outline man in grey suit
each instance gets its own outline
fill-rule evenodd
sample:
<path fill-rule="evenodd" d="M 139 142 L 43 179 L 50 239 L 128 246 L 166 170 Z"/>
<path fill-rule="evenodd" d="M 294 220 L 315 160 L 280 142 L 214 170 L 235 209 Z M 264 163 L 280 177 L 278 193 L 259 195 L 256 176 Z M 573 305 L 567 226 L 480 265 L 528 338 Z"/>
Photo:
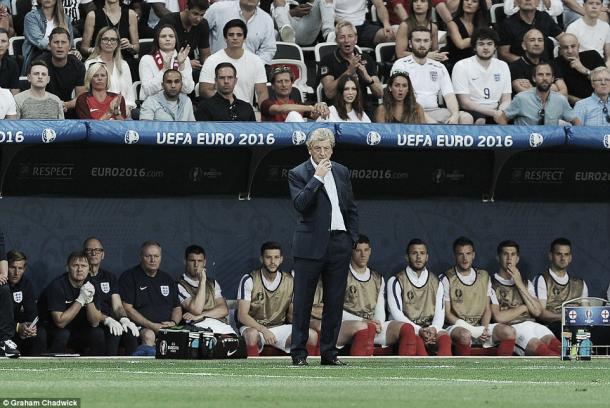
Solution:
<path fill-rule="evenodd" d="M 345 166 L 330 160 L 335 142 L 334 134 L 330 129 L 320 128 L 311 132 L 306 143 L 310 158 L 290 171 L 288 175 L 291 196 L 294 206 L 298 213 L 298 218 L 293 240 L 294 272 L 294 284 L 292 342 L 291 353 L 293 365 L 300 366 L 308 365 L 306 348 L 311 310 L 316 286 L 320 276 L 323 283 L 323 310 L 320 341 L 321 365 L 346 365 L 337 358 L 338 351 L 336 344 L 341 322 L 343 303 L 352 248 L 358 237 L 358 213 L 354 202 L 349 172 Z"/>

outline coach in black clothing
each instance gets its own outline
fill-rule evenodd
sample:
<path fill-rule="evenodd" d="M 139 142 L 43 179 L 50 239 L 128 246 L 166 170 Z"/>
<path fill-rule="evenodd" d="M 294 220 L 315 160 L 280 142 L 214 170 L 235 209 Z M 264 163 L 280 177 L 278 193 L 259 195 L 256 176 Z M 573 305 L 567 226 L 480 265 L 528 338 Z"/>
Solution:
<path fill-rule="evenodd" d="M 314 130 L 309 136 L 307 143 L 310 159 L 289 171 L 288 177 L 291 196 L 295 208 L 299 214 L 293 241 L 294 271 L 294 286 L 292 340 L 291 353 L 294 365 L 300 366 L 307 365 L 306 343 L 308 338 L 310 317 L 315 290 L 319 278 L 322 277 L 324 312 L 322 318 L 320 345 L 321 364 L 326 365 L 344 365 L 337 357 L 338 350 L 336 344 L 341 323 L 347 277 L 352 248 L 358 237 L 358 213 L 354 202 L 349 172 L 346 167 L 330 160 L 335 142 L 333 132 L 325 127 Z"/>
<path fill-rule="evenodd" d="M 120 293 L 124 308 L 130 320 L 142 328 L 140 332 L 140 338 L 150 338 L 161 329 L 176 326 L 182 319 L 181 307 L 178 297 L 177 284 L 171 276 L 159 269 L 162 252 L 161 245 L 154 241 L 147 241 L 142 244 L 140 251 L 140 264 L 124 272 L 119 279 Z"/>
<path fill-rule="evenodd" d="M 4 243 L 4 234 L 0 229 L 0 317 L 0 356 L 6 356 L 14 358 L 19 357 L 20 353 L 12 339 L 15 333 L 15 326 L 12 303 L 12 294 L 8 282 L 8 263 L 7 265 Z"/>
<path fill-rule="evenodd" d="M 101 314 L 99 318 L 104 324 L 105 344 L 106 356 L 116 356 L 121 339 L 125 349 L 125 355 L 131 355 L 137 346 L 137 340 L 139 333 L 137 326 L 126 317 L 127 315 L 123 307 L 119 292 L 118 280 L 114 273 L 102 268 L 101 264 L 105 256 L 104 248 L 100 240 L 95 237 L 88 237 L 83 244 L 83 249 L 88 259 L 90 266 L 90 281 L 95 289 L 94 302 L 95 306 Z"/>
<path fill-rule="evenodd" d="M 252 106 L 246 102 L 236 98 L 233 93 L 237 80 L 235 67 L 231 63 L 225 62 L 217 65 L 215 69 L 215 84 L 217 92 L 210 98 L 202 100 L 199 104 L 195 113 L 195 117 L 197 121 L 256 121 L 256 119 Z"/>
<path fill-rule="evenodd" d="M 24 275 L 27 269 L 27 258 L 25 254 L 20 251 L 12 250 L 7 253 L 8 269 L 8 282 L 11 289 L 13 300 L 13 309 L 14 321 L 16 325 L 16 332 L 13 340 L 17 345 L 22 355 L 37 356 L 46 351 L 46 331 L 42 325 L 32 323 L 38 315 L 36 300 L 32 283 L 28 277 Z"/>
<path fill-rule="evenodd" d="M 81 251 L 77 251 L 70 254 L 67 261 L 67 272 L 54 279 L 45 289 L 39 299 L 38 306 L 40 320 L 47 330 L 49 351 L 53 353 L 65 353 L 67 346 L 81 353 L 88 350 L 91 355 L 104 355 L 104 333 L 99 327 L 98 313 L 93 304 L 94 289 L 92 284 L 88 282 L 89 264 L 86 255 Z"/>

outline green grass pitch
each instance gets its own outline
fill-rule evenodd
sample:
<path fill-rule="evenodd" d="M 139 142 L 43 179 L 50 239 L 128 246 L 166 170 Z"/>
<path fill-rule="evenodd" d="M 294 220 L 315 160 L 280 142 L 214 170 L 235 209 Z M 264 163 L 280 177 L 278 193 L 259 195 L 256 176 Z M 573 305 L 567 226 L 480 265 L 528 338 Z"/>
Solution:
<path fill-rule="evenodd" d="M 192 361 L 141 359 L 0 359 L 0 399 L 20 397 L 62 397 L 81 398 L 81 407 L 149 407 L 250 407 L 366 407 L 371 408 L 410 407 L 416 408 L 473 407 L 513 408 L 536 407 L 610 407 L 610 359 L 597 359 L 587 362 L 563 362 L 558 359 L 524 358 L 488 359 L 401 359 L 397 358 L 347 359 L 348 367 L 322 367 L 312 358 L 309 367 L 292 367 L 288 358 L 221 361 L 200 360 Z"/>

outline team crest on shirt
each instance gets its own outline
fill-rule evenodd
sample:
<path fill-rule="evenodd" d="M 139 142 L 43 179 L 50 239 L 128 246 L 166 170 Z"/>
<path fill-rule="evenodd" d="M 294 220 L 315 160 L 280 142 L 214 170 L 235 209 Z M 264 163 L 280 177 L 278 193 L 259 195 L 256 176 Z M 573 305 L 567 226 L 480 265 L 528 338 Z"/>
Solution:
<path fill-rule="evenodd" d="M 18 291 L 13 293 L 13 298 L 15 303 L 21 303 L 23 299 L 23 296 L 22 291 Z"/>
<path fill-rule="evenodd" d="M 321 76 L 328 74 L 329 70 L 330 69 L 326 66 L 324 66 L 322 67 L 320 72 Z"/>
<path fill-rule="evenodd" d="M 101 282 L 100 285 L 100 287 L 103 293 L 109 293 L 110 289 L 110 287 L 109 282 Z"/>
<path fill-rule="evenodd" d="M 263 301 L 264 297 L 264 296 L 263 292 L 258 292 L 255 297 L 255 300 L 259 301 Z"/>
<path fill-rule="evenodd" d="M 500 82 L 501 78 L 501 74 L 500 73 L 496 73 L 495 75 L 494 73 L 494 78 L 495 82 Z"/>
<path fill-rule="evenodd" d="M 162 285 L 160 286 L 161 294 L 166 297 L 169 295 L 169 286 L 167 285 Z"/>
<path fill-rule="evenodd" d="M 456 300 L 456 303 L 462 303 L 463 301 L 463 294 L 462 290 L 458 288 L 454 292 Z"/>
<path fill-rule="evenodd" d="M 438 72 L 434 71 L 430 71 L 430 73 L 431 81 L 436 82 L 438 78 Z"/>
<path fill-rule="evenodd" d="M 552 291 L 555 296 L 559 295 L 561 291 L 559 288 L 556 287 L 552 289 L 554 290 Z"/>
<path fill-rule="evenodd" d="M 413 300 L 414 296 L 415 296 L 413 291 L 411 290 L 410 289 L 407 293 L 407 297 L 409 300 Z"/>

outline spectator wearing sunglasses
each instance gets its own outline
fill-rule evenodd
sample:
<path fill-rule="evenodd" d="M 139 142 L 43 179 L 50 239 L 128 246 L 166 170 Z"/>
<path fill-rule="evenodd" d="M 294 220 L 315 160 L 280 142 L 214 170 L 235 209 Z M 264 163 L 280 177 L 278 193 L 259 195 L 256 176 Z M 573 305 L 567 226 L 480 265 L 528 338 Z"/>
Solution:
<path fill-rule="evenodd" d="M 610 92 L 610 70 L 605 67 L 598 67 L 591 72 L 591 81 L 593 89 L 592 95 L 577 102 L 574 109 L 577 116 L 584 126 L 610 126 L 610 115 L 608 111 L 608 96 Z"/>
<path fill-rule="evenodd" d="M 507 124 L 508 120 L 514 120 L 514 125 L 558 125 L 560 119 L 579 126 L 581 122 L 569 104 L 566 97 L 557 92 L 550 90 L 555 78 L 553 68 L 549 63 L 543 62 L 537 65 L 534 69 L 533 79 L 535 87 L 517 94 L 505 111 L 498 111 L 494 117 L 497 123 L 502 124 Z"/>
<path fill-rule="evenodd" d="M 271 73 L 271 93 L 270 97 L 261 103 L 261 113 L 262 121 L 287 122 L 302 122 L 308 119 L 315 120 L 319 118 L 327 119 L 329 113 L 329 109 L 326 103 L 322 102 L 311 105 L 307 105 L 302 103 L 299 90 L 293 87 L 295 78 L 289 66 L 283 65 L 274 68 Z"/>

